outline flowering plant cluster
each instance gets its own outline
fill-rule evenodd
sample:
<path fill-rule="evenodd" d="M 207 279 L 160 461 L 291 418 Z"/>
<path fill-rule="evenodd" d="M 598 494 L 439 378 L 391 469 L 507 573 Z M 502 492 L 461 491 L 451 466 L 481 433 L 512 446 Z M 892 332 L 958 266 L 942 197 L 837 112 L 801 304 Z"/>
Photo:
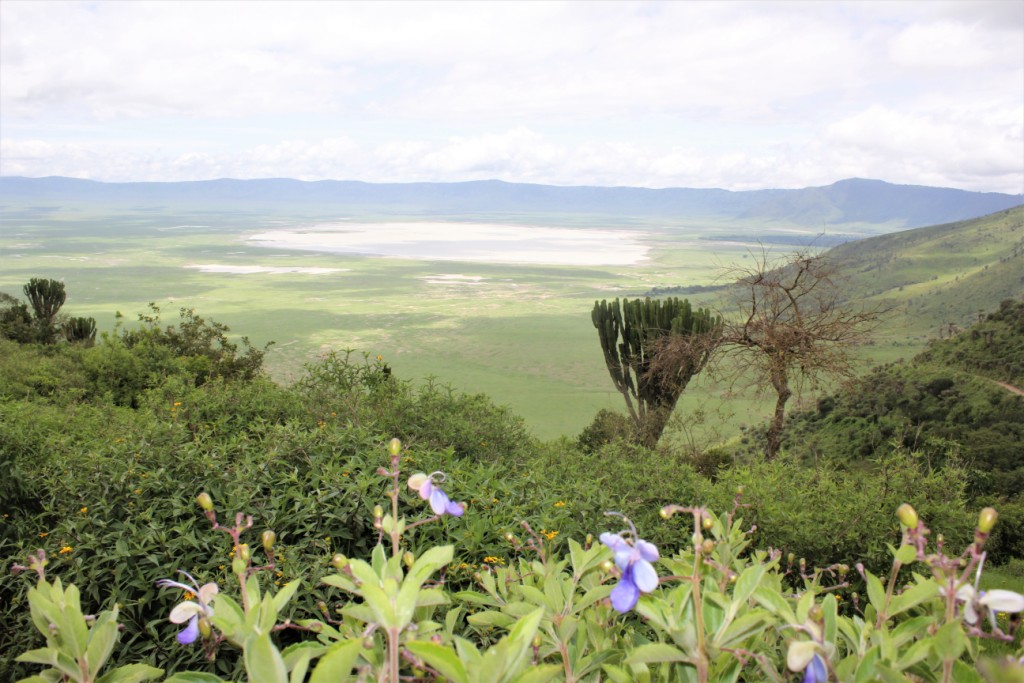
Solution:
<path fill-rule="evenodd" d="M 209 494 L 196 499 L 214 530 L 225 533 L 232 543 L 231 585 L 219 585 L 171 567 L 187 580 L 161 579 L 158 587 L 175 591 L 180 601 L 168 608 L 168 620 L 181 628 L 172 647 L 201 647 L 210 660 L 224 647 L 238 647 L 250 682 L 267 683 L 346 681 L 454 681 L 458 682 L 629 681 L 834 681 L 1021 681 L 1024 661 L 1016 633 L 1024 607 L 1024 596 L 1012 590 L 979 590 L 986 555 L 984 547 L 997 517 L 993 509 L 981 512 L 973 541 L 960 555 L 950 555 L 908 505 L 897 511 L 903 534 L 887 582 L 859 566 L 854 573 L 843 564 L 815 570 L 776 550 L 752 550 L 742 519 L 742 491 L 737 491 L 732 511 L 719 516 L 702 507 L 666 506 L 661 512 L 666 524 L 689 520 L 678 532 L 690 540 L 682 551 L 667 555 L 641 537 L 632 521 L 616 512 L 626 528 L 566 541 L 567 556 L 551 553 L 550 537 L 523 522 L 521 534 L 506 532 L 509 558 L 487 557 L 468 586 L 451 586 L 446 576 L 455 569 L 453 546 L 444 544 L 415 553 L 408 547 L 407 531 L 420 525 L 468 513 L 439 486 L 449 483 L 441 472 L 415 474 L 401 481 L 402 443 L 388 443 L 389 461 L 377 474 L 390 480 L 389 511 L 378 505 L 373 514 L 379 541 L 367 560 L 334 555 L 321 584 L 338 592 L 333 604 L 319 603 L 317 613 L 293 619 L 289 605 L 302 586 L 298 579 L 278 588 L 264 578 L 274 576 L 276 533 L 263 530 L 258 549 L 245 542 L 254 518 L 238 513 L 231 525 L 220 524 Z M 163 673 L 141 663 L 101 672 L 119 637 L 116 608 L 91 618 L 82 613 L 77 589 L 45 578 L 46 555 L 40 552 L 17 570 L 35 570 L 39 584 L 28 593 L 32 619 L 47 645 L 20 655 L 17 660 L 45 667 L 30 683 L 66 680 L 88 683 L 153 680 Z M 221 679 L 209 672 L 180 672 L 165 680 L 175 683 L 214 683 Z M 841 606 L 840 595 L 851 592 L 853 581 L 861 582 L 867 594 Z M 990 642 L 1005 642 L 1003 657 L 984 657 L 981 647 Z M 999 614 L 1012 615 L 1006 627 Z"/>

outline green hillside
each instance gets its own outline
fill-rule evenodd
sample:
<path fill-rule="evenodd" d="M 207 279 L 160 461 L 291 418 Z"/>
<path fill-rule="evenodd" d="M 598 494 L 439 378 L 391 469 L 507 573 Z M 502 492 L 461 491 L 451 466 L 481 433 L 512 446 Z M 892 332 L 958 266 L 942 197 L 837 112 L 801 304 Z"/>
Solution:
<path fill-rule="evenodd" d="M 870 238 L 837 246 L 829 252 L 849 281 L 845 286 L 851 300 L 866 299 L 895 306 L 887 336 L 897 338 L 902 336 L 947 335 L 951 324 L 961 328 L 978 320 L 979 313 L 990 310 L 1004 299 L 1018 299 L 1024 296 L 1024 205 L 971 220 L 921 228 Z"/>

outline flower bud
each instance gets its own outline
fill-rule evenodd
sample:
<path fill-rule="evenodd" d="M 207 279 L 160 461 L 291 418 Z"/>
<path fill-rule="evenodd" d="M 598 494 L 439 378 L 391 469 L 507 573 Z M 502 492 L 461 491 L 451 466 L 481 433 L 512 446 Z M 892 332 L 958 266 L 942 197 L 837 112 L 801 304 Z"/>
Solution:
<path fill-rule="evenodd" d="M 604 560 L 600 565 L 601 570 L 606 573 L 610 573 L 613 569 L 615 565 L 611 560 Z"/>
<path fill-rule="evenodd" d="M 236 575 L 240 575 L 246 572 L 246 562 L 239 557 L 235 557 L 232 561 L 232 573 Z"/>
<path fill-rule="evenodd" d="M 397 438 L 392 438 L 388 443 L 387 448 L 390 455 L 395 456 L 399 455 L 401 451 L 402 445 L 401 441 Z"/>
<path fill-rule="evenodd" d="M 415 558 L 412 552 L 407 551 L 402 555 L 402 560 L 406 567 L 412 567 L 415 561 Z"/>
<path fill-rule="evenodd" d="M 532 642 L 532 646 L 536 649 L 541 647 L 543 640 L 540 633 L 536 633 L 534 637 Z"/>
<path fill-rule="evenodd" d="M 238 557 L 247 563 L 251 558 L 251 551 L 248 544 L 238 544 Z"/>
<path fill-rule="evenodd" d="M 367 650 L 371 650 L 375 647 L 374 638 L 371 636 L 366 636 L 362 642 L 362 647 Z"/>
<path fill-rule="evenodd" d="M 822 608 L 819 604 L 815 604 L 808 610 L 808 616 L 812 621 L 820 623 L 824 620 L 824 613 Z"/>
<path fill-rule="evenodd" d="M 261 539 L 263 548 L 268 553 L 272 551 L 277 536 L 273 530 L 265 530 L 262 534 Z"/>
<path fill-rule="evenodd" d="M 377 475 L 386 477 L 391 476 L 391 474 L 386 468 L 382 467 L 378 467 L 376 470 Z"/>
<path fill-rule="evenodd" d="M 585 546 L 589 548 L 593 543 L 594 537 L 593 539 L 593 534 L 588 533 L 585 538 Z"/>
<path fill-rule="evenodd" d="M 382 506 L 378 504 L 373 508 L 373 514 L 375 519 L 379 519 L 383 517 L 383 510 Z"/>
<path fill-rule="evenodd" d="M 736 495 L 742 495 L 745 491 L 745 486 L 741 485 L 740 485 L 736 487 L 735 492 Z"/>
<path fill-rule="evenodd" d="M 714 523 L 712 519 L 706 516 L 703 520 L 702 524 L 705 531 L 710 531 Z"/>
<path fill-rule="evenodd" d="M 317 608 L 321 613 L 328 614 L 328 608 L 326 602 L 320 600 L 317 604 Z"/>
<path fill-rule="evenodd" d="M 977 526 L 979 531 L 986 534 L 991 532 L 992 529 L 997 520 L 998 515 L 996 510 L 990 507 L 986 507 L 980 512 Z"/>
<path fill-rule="evenodd" d="M 668 507 L 662 507 L 659 512 L 660 515 L 663 519 L 667 520 L 672 517 L 673 511 Z"/>
<path fill-rule="evenodd" d="M 702 542 L 701 548 L 702 554 L 706 555 L 710 555 L 714 552 L 715 544 L 711 539 L 707 539 Z"/>
<path fill-rule="evenodd" d="M 344 555 L 340 553 L 333 555 L 331 562 L 332 565 L 335 569 L 340 570 L 345 567 L 348 563 L 348 558 Z"/>
<path fill-rule="evenodd" d="M 787 564 L 792 565 L 795 560 L 795 554 L 791 552 L 787 554 Z"/>
<path fill-rule="evenodd" d="M 208 618 L 204 617 L 198 620 L 198 625 L 201 636 L 204 639 L 209 639 L 212 634 L 212 625 Z"/>
<path fill-rule="evenodd" d="M 505 540 L 510 543 L 514 543 L 516 539 L 514 535 L 510 532 L 506 532 L 504 535 Z"/>
<path fill-rule="evenodd" d="M 197 496 L 196 501 L 203 511 L 209 512 L 213 510 L 213 502 L 211 497 L 207 492 L 202 492 Z"/>
<path fill-rule="evenodd" d="M 905 526 L 911 529 L 916 529 L 919 523 L 918 515 L 916 511 L 911 505 L 904 503 L 898 507 L 896 514 L 900 522 Z"/>

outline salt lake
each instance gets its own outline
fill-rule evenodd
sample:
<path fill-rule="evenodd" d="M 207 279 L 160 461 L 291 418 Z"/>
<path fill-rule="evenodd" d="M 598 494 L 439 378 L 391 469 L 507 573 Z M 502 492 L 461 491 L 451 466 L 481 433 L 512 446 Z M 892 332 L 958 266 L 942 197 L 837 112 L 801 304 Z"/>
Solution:
<path fill-rule="evenodd" d="M 267 248 L 378 256 L 437 261 L 593 266 L 602 265 L 635 265 L 647 259 L 649 247 L 641 242 L 644 234 L 632 231 L 562 228 L 539 226 L 515 226 L 479 223 L 426 222 L 363 224 L 341 223 L 318 224 L 307 228 L 272 230 L 251 235 L 247 238 L 248 244 Z"/>

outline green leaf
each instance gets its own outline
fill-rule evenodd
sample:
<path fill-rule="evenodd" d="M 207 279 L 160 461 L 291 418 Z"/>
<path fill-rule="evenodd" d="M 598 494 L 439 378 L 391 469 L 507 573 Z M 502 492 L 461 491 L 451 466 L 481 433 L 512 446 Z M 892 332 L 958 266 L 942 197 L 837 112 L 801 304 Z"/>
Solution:
<path fill-rule="evenodd" d="M 250 683 L 288 683 L 288 675 L 282 656 L 271 640 L 269 632 L 250 636 L 246 642 L 244 650 L 244 662 Z"/>
<path fill-rule="evenodd" d="M 548 664 L 544 665 L 536 665 L 532 666 L 526 671 L 512 679 L 509 683 L 545 683 L 555 678 L 561 674 L 563 670 L 561 666 L 553 664 Z"/>
<path fill-rule="evenodd" d="M 54 666 L 56 662 L 57 656 L 55 648 L 45 647 L 24 652 L 16 657 L 14 661 Z"/>
<path fill-rule="evenodd" d="M 652 643 L 636 647 L 624 661 L 625 664 L 675 662 L 691 662 L 690 658 L 683 652 L 677 648 L 671 645 L 663 643 Z"/>
<path fill-rule="evenodd" d="M 869 572 L 865 572 L 867 590 L 869 601 L 880 615 L 884 609 L 885 599 L 885 590 L 880 580 L 875 576 Z"/>
<path fill-rule="evenodd" d="M 273 597 L 273 603 L 277 612 L 280 613 L 293 596 L 301 584 L 301 579 L 296 579 L 285 584 Z"/>
<path fill-rule="evenodd" d="M 909 565 L 917 558 L 917 547 L 907 544 L 900 547 L 895 554 L 895 560 L 902 565 Z"/>
<path fill-rule="evenodd" d="M 162 669 L 142 664 L 129 664 L 113 670 L 96 679 L 96 683 L 140 683 L 158 678 L 164 674 Z"/>
<path fill-rule="evenodd" d="M 338 641 L 330 650 L 320 658 L 311 675 L 309 683 L 338 683 L 349 680 L 352 670 L 355 665 L 362 647 L 361 640 L 354 640 Z"/>
<path fill-rule="evenodd" d="M 956 660 L 953 666 L 953 680 L 959 683 L 984 683 L 983 679 L 974 668 L 970 666 L 961 660 Z"/>
<path fill-rule="evenodd" d="M 932 639 L 933 651 L 941 660 L 947 658 L 955 660 L 961 656 L 968 646 L 968 642 L 960 622 L 952 622 L 940 627 Z"/>
<path fill-rule="evenodd" d="M 179 672 L 164 681 L 164 683 L 224 683 L 222 679 L 215 675 L 204 672 Z"/>
<path fill-rule="evenodd" d="M 731 623 L 715 640 L 715 645 L 721 648 L 726 647 L 733 647 L 755 634 L 761 632 L 773 621 L 766 610 L 759 609 L 747 612 Z"/>
<path fill-rule="evenodd" d="M 423 660 L 431 667 L 444 677 L 456 683 L 468 683 L 468 677 L 464 666 L 455 652 L 450 648 L 430 642 L 422 641 L 410 641 L 404 646 L 415 655 Z"/>
<path fill-rule="evenodd" d="M 89 639 L 86 654 L 90 679 L 95 679 L 97 675 L 109 657 L 118 638 L 118 625 L 112 612 L 103 612 L 89 631 Z"/>
<path fill-rule="evenodd" d="M 473 614 L 467 616 L 467 622 L 474 626 L 483 627 L 491 627 L 508 628 L 517 621 L 515 618 L 501 612 L 491 610 L 489 611 Z"/>
<path fill-rule="evenodd" d="M 783 597 L 776 589 L 766 586 L 759 586 L 754 591 L 752 596 L 756 602 L 777 616 L 783 621 L 788 624 L 797 624 L 796 616 L 792 609 Z"/>
<path fill-rule="evenodd" d="M 890 604 L 889 615 L 895 616 L 913 608 L 931 599 L 939 597 L 938 585 L 933 580 L 929 579 L 905 589 L 903 592 L 893 598 Z"/>

